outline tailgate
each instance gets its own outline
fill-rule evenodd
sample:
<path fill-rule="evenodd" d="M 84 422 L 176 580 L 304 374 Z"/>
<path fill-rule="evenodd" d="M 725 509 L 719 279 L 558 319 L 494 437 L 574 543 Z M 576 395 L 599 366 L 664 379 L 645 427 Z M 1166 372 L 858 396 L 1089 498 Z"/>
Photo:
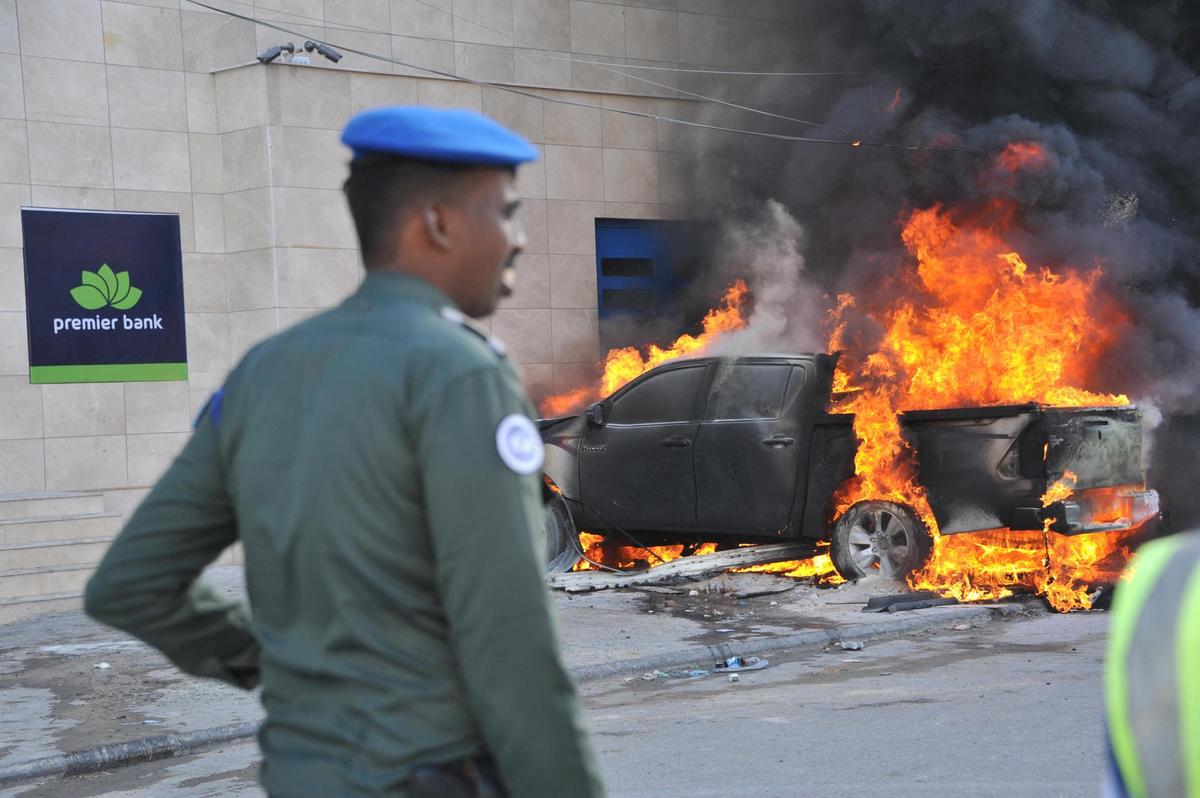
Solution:
<path fill-rule="evenodd" d="M 1049 485 L 1057 481 L 1068 471 L 1075 474 L 1075 490 L 1123 485 L 1139 485 L 1143 483 L 1143 471 L 1141 462 L 1142 432 L 1140 412 L 1133 406 L 1099 408 L 1043 408 L 1042 415 L 1047 444 L 1046 461 L 1046 474 Z"/>

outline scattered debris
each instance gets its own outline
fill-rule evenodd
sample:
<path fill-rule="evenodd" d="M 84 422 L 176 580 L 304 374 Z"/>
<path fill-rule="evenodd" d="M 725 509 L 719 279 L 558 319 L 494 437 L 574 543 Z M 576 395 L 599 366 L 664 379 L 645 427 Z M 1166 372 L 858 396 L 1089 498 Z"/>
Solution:
<path fill-rule="evenodd" d="M 848 640 L 843 640 L 840 645 L 842 650 L 847 651 L 856 651 L 864 649 L 864 643 L 860 641 Z"/>
<path fill-rule="evenodd" d="M 806 545 L 788 544 L 767 544 L 680 558 L 646 570 L 615 574 L 601 571 L 584 571 L 551 575 L 548 580 L 551 587 L 569 592 L 578 592 L 620 587 L 660 584 L 705 577 L 731 569 L 766 563 L 799 559 L 812 548 Z"/>
<path fill-rule="evenodd" d="M 970 624 L 964 624 L 958 624 L 953 627 L 954 630 L 959 631 L 965 631 L 971 628 Z"/>
<path fill-rule="evenodd" d="M 765 668 L 770 664 L 767 660 L 753 656 L 744 658 L 739 656 L 731 656 L 726 658 L 723 662 L 718 662 L 712 672 L 716 673 L 722 672 L 745 671 L 760 670 Z"/>
<path fill-rule="evenodd" d="M 941 606 L 947 606 L 960 604 L 957 599 L 950 597 L 943 597 L 941 598 L 910 602 L 899 602 L 889 605 L 886 611 L 890 613 L 903 611 L 923 609 Z"/>
<path fill-rule="evenodd" d="M 932 591 L 916 591 L 914 592 L 872 597 L 868 601 L 862 612 L 895 612 L 958 604 L 958 599 L 943 597 Z"/>
<path fill-rule="evenodd" d="M 657 669 L 650 672 L 644 673 L 641 677 L 642 680 L 649 681 L 665 678 L 669 678 L 672 674 Z"/>
<path fill-rule="evenodd" d="M 869 598 L 862 612 L 885 612 L 889 606 L 899 603 L 909 603 L 939 598 L 938 594 L 932 591 L 917 591 L 904 593 L 878 596 Z"/>

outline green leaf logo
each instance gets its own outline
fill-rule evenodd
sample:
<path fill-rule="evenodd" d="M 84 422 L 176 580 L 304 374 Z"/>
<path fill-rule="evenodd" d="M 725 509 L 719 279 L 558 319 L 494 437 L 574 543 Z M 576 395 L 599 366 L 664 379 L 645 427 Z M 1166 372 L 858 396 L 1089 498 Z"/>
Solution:
<path fill-rule="evenodd" d="M 127 270 L 115 274 L 107 264 L 103 264 L 95 273 L 84 270 L 81 277 L 81 285 L 71 290 L 71 296 L 82 307 L 88 310 L 95 310 L 108 306 L 121 310 L 131 309 L 137 304 L 143 294 L 140 288 L 132 287 Z"/>

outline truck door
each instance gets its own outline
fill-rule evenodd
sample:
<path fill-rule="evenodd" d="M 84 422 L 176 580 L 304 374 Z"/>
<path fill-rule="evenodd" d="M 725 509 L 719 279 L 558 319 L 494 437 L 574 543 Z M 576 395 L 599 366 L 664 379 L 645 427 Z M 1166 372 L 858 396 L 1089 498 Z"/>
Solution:
<path fill-rule="evenodd" d="M 696 491 L 693 462 L 699 412 L 698 396 L 708 367 L 704 363 L 659 370 L 618 393 L 607 406 L 606 421 L 602 426 L 589 426 L 583 437 L 579 459 L 581 493 L 584 502 L 615 526 L 633 529 L 693 528 L 696 523 Z"/>
<path fill-rule="evenodd" d="M 803 455 L 808 451 L 809 417 L 802 388 L 808 372 L 802 367 L 789 364 L 734 361 L 721 364 L 713 378 L 704 417 L 698 434 L 695 458 L 699 525 L 703 528 L 728 532 L 759 533 L 780 530 L 787 526 L 798 488 L 797 472 Z"/>

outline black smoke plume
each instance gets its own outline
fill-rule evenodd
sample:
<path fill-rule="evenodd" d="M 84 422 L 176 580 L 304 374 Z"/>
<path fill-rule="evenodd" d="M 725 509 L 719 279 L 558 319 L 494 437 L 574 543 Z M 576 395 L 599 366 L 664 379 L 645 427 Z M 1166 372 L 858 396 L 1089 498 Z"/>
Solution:
<path fill-rule="evenodd" d="M 781 26 L 748 66 L 860 73 L 826 77 L 721 77 L 687 87 L 793 117 L 820 122 L 817 127 L 718 108 L 707 115 L 708 122 L 787 134 L 865 142 L 859 147 L 786 142 L 720 133 L 698 136 L 689 152 L 690 194 L 709 210 L 715 202 L 732 228 L 761 216 L 764 202 L 778 200 L 803 227 L 806 277 L 830 295 L 846 290 L 862 297 L 886 290 L 887 277 L 907 258 L 898 236 L 900 219 L 910 210 L 938 203 L 969 206 L 993 199 L 1015 200 L 1019 209 L 1018 231 L 1011 241 L 1030 263 L 1103 268 L 1103 290 L 1121 302 L 1132 322 L 1088 389 L 1125 393 L 1165 414 L 1150 468 L 1177 525 L 1200 523 L 1200 492 L 1166 483 L 1196 476 L 1200 461 L 1200 243 L 1200 4 L 1174 0 L 1132 3 L 1115 0 L 842 0 L 799 4 L 795 23 Z M 1047 166 L 1009 181 L 987 179 L 999 152 L 1012 141 L 1037 141 L 1047 153 Z"/>

